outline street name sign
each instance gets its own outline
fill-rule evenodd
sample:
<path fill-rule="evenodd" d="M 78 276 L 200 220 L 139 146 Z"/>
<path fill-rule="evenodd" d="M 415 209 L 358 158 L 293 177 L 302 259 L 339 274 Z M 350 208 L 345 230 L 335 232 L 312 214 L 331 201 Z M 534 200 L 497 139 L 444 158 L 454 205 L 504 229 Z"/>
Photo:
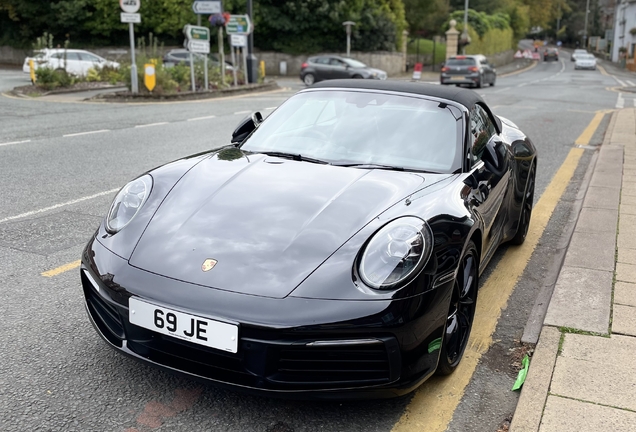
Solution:
<path fill-rule="evenodd" d="M 236 47 L 246 47 L 247 45 L 247 36 L 243 34 L 231 34 L 230 37 L 231 46 Z"/>
<path fill-rule="evenodd" d="M 119 3 L 121 8 L 123 12 L 132 14 L 138 12 L 140 7 L 140 1 L 142 0 L 119 0 Z"/>
<path fill-rule="evenodd" d="M 196 53 L 209 54 L 210 52 L 210 43 L 205 41 L 190 40 L 187 45 L 187 49 L 191 52 Z"/>
<path fill-rule="evenodd" d="M 127 13 L 121 12 L 123 13 L 120 13 L 121 22 L 124 23 L 141 23 L 141 15 L 138 13 Z"/>
<path fill-rule="evenodd" d="M 187 39 L 190 40 L 205 41 L 209 43 L 210 39 L 210 32 L 209 28 L 201 26 L 194 26 L 189 24 L 184 27 L 183 31 Z"/>
<path fill-rule="evenodd" d="M 251 22 L 248 15 L 231 15 L 226 25 L 226 30 L 227 34 L 250 34 L 253 30 Z"/>
<path fill-rule="evenodd" d="M 195 14 L 218 14 L 222 13 L 222 8 L 221 1 L 217 0 L 198 0 L 193 3 L 192 8 Z"/>

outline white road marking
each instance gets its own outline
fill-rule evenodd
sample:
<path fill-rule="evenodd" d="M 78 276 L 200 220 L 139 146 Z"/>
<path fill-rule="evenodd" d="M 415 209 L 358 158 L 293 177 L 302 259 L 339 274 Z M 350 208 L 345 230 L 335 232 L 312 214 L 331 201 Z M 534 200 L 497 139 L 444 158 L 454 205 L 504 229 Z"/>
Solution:
<path fill-rule="evenodd" d="M 632 100 L 634 105 L 636 108 L 636 98 L 635 98 L 633 99 Z"/>
<path fill-rule="evenodd" d="M 211 116 L 207 116 L 194 118 L 187 119 L 186 121 L 196 121 L 209 119 L 216 118 L 216 116 L 214 115 L 209 115 Z"/>
<path fill-rule="evenodd" d="M 617 101 L 615 107 L 616 108 L 623 108 L 624 106 L 624 100 L 622 96 L 622 93 L 619 93 L 618 96 Z"/>
<path fill-rule="evenodd" d="M 249 110 L 244 110 L 246 111 L 242 111 L 234 112 L 234 115 L 244 114 L 251 113 L 251 111 Z"/>
<path fill-rule="evenodd" d="M 628 80 L 625 81 L 631 86 L 635 86 L 635 85 L 632 81 Z"/>
<path fill-rule="evenodd" d="M 277 108 L 278 107 L 268 107 L 263 110 L 273 110 Z"/>
<path fill-rule="evenodd" d="M 12 142 L 0 143 L 0 146 L 17 145 L 15 144 L 27 143 L 32 141 L 30 140 L 24 140 L 20 141 L 16 141 Z"/>
<path fill-rule="evenodd" d="M 135 128 L 142 128 L 156 126 L 168 124 L 170 122 L 158 122 L 156 123 L 146 124 L 140 125 L 136 125 Z"/>
<path fill-rule="evenodd" d="M 617 78 L 615 78 L 620 85 L 624 87 L 626 86 L 626 83 Z"/>
<path fill-rule="evenodd" d="M 103 130 L 99 130 L 84 132 L 70 134 L 66 134 L 62 136 L 64 137 L 70 137 L 86 135 L 93 134 L 109 132 L 111 130 L 104 129 Z"/>
<path fill-rule="evenodd" d="M 4 218 L 5 219 L 0 219 L 0 223 L 31 216 L 41 213 L 56 209 L 62 207 L 74 204 L 81 202 L 113 193 L 119 191 L 119 187 L 111 190 L 105 191 L 99 193 L 58 204 L 48 207 L 36 210 L 31 211 L 17 215 Z"/>

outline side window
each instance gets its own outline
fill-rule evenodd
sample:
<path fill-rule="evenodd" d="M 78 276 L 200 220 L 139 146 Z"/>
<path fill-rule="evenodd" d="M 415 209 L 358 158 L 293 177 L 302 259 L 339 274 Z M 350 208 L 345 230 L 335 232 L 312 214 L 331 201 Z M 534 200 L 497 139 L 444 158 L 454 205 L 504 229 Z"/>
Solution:
<path fill-rule="evenodd" d="M 332 66 L 344 66 L 344 63 L 338 59 L 334 58 L 331 58 L 329 64 Z"/>
<path fill-rule="evenodd" d="M 83 52 L 84 53 L 79 53 L 82 60 L 84 61 L 88 61 L 98 63 L 100 60 L 100 58 L 92 54 Z"/>
<path fill-rule="evenodd" d="M 490 118 L 483 108 L 478 105 L 476 105 L 471 112 L 470 118 L 470 122 L 472 142 L 472 162 L 474 164 L 481 160 L 482 155 L 486 145 L 491 137 L 497 132 Z"/>
<path fill-rule="evenodd" d="M 67 52 L 66 57 L 66 59 L 71 61 L 80 60 L 79 54 L 76 52 Z M 63 57 L 63 54 L 62 55 Z"/>
<path fill-rule="evenodd" d="M 329 64 L 329 58 L 327 57 L 318 57 L 315 62 L 319 64 L 323 64 L 324 65 Z"/>

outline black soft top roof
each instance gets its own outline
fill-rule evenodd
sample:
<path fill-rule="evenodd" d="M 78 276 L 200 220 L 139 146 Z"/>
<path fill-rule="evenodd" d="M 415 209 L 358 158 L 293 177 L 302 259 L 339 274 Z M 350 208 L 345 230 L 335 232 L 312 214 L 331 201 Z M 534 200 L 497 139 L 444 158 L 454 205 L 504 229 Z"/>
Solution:
<path fill-rule="evenodd" d="M 497 116 L 494 116 L 481 97 L 475 92 L 471 90 L 453 86 L 447 86 L 404 81 L 384 80 L 338 79 L 340 80 L 330 80 L 318 82 L 310 87 L 312 89 L 323 88 L 364 89 L 379 90 L 408 93 L 445 99 L 459 103 L 470 110 L 477 104 L 481 105 L 491 116 L 495 122 L 499 131 L 502 130 L 501 122 Z"/>

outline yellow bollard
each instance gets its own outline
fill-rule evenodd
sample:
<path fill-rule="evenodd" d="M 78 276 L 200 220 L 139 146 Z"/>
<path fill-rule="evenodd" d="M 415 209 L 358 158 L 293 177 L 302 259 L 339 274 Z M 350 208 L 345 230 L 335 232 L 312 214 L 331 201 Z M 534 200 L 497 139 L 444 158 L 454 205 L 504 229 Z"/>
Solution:
<path fill-rule="evenodd" d="M 144 83 L 148 91 L 152 92 L 155 87 L 156 82 L 155 65 L 153 64 L 145 64 L 144 67 Z"/>
<path fill-rule="evenodd" d="M 263 78 L 265 78 L 266 75 L 265 70 L 265 62 L 262 60 L 261 59 L 259 66 L 260 77 Z"/>
<path fill-rule="evenodd" d="M 36 77 L 34 63 L 33 59 L 29 59 L 30 76 L 32 84 L 35 84 L 36 82 Z"/>

